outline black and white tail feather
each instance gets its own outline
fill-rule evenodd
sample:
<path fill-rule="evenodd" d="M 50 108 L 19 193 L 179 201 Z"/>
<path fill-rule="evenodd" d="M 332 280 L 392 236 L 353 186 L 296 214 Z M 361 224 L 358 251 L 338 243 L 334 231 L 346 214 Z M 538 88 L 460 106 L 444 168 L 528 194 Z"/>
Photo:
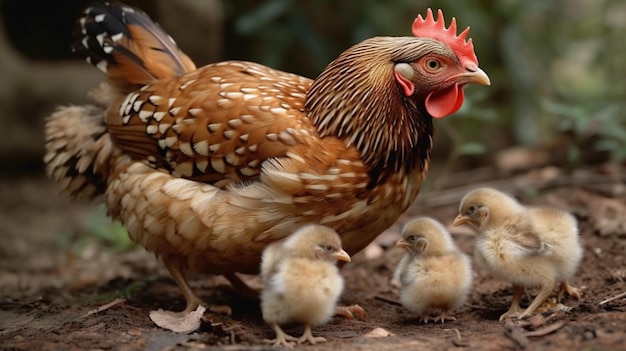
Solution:
<path fill-rule="evenodd" d="M 78 40 L 71 46 L 74 52 L 86 58 L 87 61 L 109 75 L 113 79 L 121 83 L 125 83 L 135 89 L 158 79 L 170 78 L 197 69 L 191 59 L 180 50 L 173 38 L 163 31 L 161 27 L 150 19 L 146 13 L 138 9 L 116 2 L 103 2 L 88 7 L 78 22 L 77 35 Z"/>
<path fill-rule="evenodd" d="M 113 84 L 105 84 L 98 90 L 91 93 L 99 101 L 107 105 L 114 96 L 124 95 L 158 79 L 170 78 L 196 69 L 194 64 L 177 46 L 173 39 L 168 35 L 142 11 L 117 2 L 104 2 L 93 5 L 85 10 L 78 22 L 75 41 L 71 50 L 86 58 L 87 61 L 107 74 Z M 62 189 L 74 197 L 94 199 L 105 193 L 112 160 L 121 154 L 112 141 L 104 122 L 106 107 L 100 106 L 69 106 L 61 107 L 47 119 L 45 128 L 46 152 L 44 159 L 48 176 L 60 184 Z"/>

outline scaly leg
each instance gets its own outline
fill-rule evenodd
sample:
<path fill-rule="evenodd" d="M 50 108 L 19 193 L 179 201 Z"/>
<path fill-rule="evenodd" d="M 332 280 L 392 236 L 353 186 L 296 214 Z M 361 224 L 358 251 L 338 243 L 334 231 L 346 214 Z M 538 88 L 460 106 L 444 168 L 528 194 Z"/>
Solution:
<path fill-rule="evenodd" d="M 563 292 L 565 292 L 572 297 L 578 300 L 581 298 L 581 294 L 579 289 L 568 284 L 570 283 L 563 281 L 560 286 L 559 293 L 557 298 L 557 302 L 561 303 L 560 302 L 562 298 Z"/>
<path fill-rule="evenodd" d="M 335 315 L 343 317 L 347 319 L 354 319 L 356 314 L 358 317 L 363 318 L 365 317 L 365 310 L 361 307 L 359 305 L 355 304 L 356 305 L 346 306 L 337 306 L 335 309 Z"/>
<path fill-rule="evenodd" d="M 522 314 L 523 310 L 521 309 L 520 304 L 524 289 L 522 286 L 516 285 L 512 285 L 513 294 L 512 301 L 509 310 L 499 317 L 499 321 L 501 322 L 505 319 L 511 317 L 518 317 Z"/>
<path fill-rule="evenodd" d="M 306 324 L 302 335 L 298 340 L 298 344 L 300 344 L 306 341 L 307 341 L 311 344 L 314 344 L 327 341 L 325 338 L 321 337 L 314 337 L 312 334 L 311 326 L 307 324 Z"/>
<path fill-rule="evenodd" d="M 173 280 L 174 280 L 184 296 L 186 303 L 186 307 L 184 311 L 180 312 L 183 316 L 195 310 L 199 305 L 205 305 L 207 304 L 194 293 L 183 274 L 183 261 L 178 257 L 169 255 L 167 256 L 163 256 L 163 262 L 170 273 Z M 230 307 L 225 305 L 209 305 L 208 308 L 210 312 L 230 315 L 232 311 Z"/>
<path fill-rule="evenodd" d="M 292 348 L 299 339 L 290 335 L 286 334 L 279 325 L 275 323 L 271 323 L 271 326 L 275 332 L 276 336 L 275 338 L 270 340 L 268 339 L 264 339 L 263 342 L 267 344 L 271 344 L 274 346 L 282 346 Z"/>
<path fill-rule="evenodd" d="M 247 284 L 235 273 L 227 273 L 223 275 L 231 284 L 236 291 L 241 295 L 248 298 L 253 299 L 259 299 L 261 291 L 257 289 L 251 287 Z"/>
<path fill-rule="evenodd" d="M 545 301 L 552 293 L 554 289 L 554 282 L 549 282 L 543 285 L 538 294 L 522 315 L 518 318 L 525 318 L 531 316 L 541 304 L 545 302 Z"/>

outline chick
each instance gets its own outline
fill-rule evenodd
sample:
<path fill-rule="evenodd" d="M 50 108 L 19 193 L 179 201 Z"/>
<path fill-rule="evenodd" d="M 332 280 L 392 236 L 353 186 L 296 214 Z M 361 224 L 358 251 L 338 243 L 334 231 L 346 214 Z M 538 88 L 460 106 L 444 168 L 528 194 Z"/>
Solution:
<path fill-rule="evenodd" d="M 510 317 L 524 318 L 531 316 L 548 297 L 559 283 L 559 297 L 564 292 L 577 299 L 581 298 L 579 291 L 568 283 L 575 273 L 583 255 L 583 251 L 579 242 L 577 222 L 573 216 L 567 212 L 551 208 L 525 207 L 513 198 L 497 190 L 488 188 L 482 188 L 471 191 L 460 202 L 459 213 L 454 222 L 455 227 L 467 223 L 476 230 L 478 234 L 474 254 L 477 264 L 496 276 L 513 284 L 513 298 L 509 310 L 500 317 L 500 321 Z M 519 307 L 524 288 L 539 287 L 540 291 L 525 311 Z"/>
<path fill-rule="evenodd" d="M 299 344 L 307 341 L 313 344 L 327 341 L 322 337 L 313 337 L 310 327 L 326 323 L 334 315 L 336 304 L 345 285 L 337 266 L 337 261 L 351 262 L 350 256 L 342 249 L 340 237 L 332 228 L 319 225 L 308 225 L 299 229 L 282 242 L 271 244 L 264 250 L 261 263 L 261 277 L 265 285 L 261 295 L 261 305 L 263 318 L 275 331 L 276 339 L 264 341 L 277 346 L 293 347 L 295 341 Z M 304 324 L 304 332 L 299 339 L 287 334 L 281 329 L 280 325 L 289 322 L 300 322 Z"/>
<path fill-rule="evenodd" d="M 441 313 L 434 318 L 435 321 L 455 320 L 457 319 L 448 315 L 449 311 L 455 310 L 462 306 L 466 299 L 472 283 L 472 273 L 470 259 L 458 250 L 454 244 L 450 235 L 442 225 L 433 219 L 422 217 L 410 221 L 404 226 L 402 237 L 395 245 L 407 249 L 407 253 L 399 263 L 393 276 L 400 284 L 400 298 L 403 305 L 411 311 L 420 315 L 426 324 L 429 319 L 429 312 L 436 309 Z"/>

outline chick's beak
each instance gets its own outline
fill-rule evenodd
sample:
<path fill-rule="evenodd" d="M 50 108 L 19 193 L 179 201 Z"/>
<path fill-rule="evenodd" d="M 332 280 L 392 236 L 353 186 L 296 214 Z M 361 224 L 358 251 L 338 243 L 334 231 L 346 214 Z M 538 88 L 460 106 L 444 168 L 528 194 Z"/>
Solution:
<path fill-rule="evenodd" d="M 351 259 L 349 255 L 344 249 L 341 250 L 333 254 L 333 256 L 336 260 L 341 261 L 347 262 L 351 262 Z"/>
<path fill-rule="evenodd" d="M 490 79 L 486 73 L 474 64 L 468 64 L 466 67 L 467 72 L 456 75 L 455 78 L 458 80 L 459 84 L 465 84 L 472 83 L 484 85 L 488 86 L 491 84 Z"/>
<path fill-rule="evenodd" d="M 401 239 L 397 241 L 395 245 L 397 247 L 405 248 L 409 247 L 409 244 L 403 239 Z"/>
<path fill-rule="evenodd" d="M 458 226 L 468 223 L 472 222 L 471 221 L 469 217 L 459 214 L 455 219 L 453 223 L 453 226 L 457 227 Z"/>

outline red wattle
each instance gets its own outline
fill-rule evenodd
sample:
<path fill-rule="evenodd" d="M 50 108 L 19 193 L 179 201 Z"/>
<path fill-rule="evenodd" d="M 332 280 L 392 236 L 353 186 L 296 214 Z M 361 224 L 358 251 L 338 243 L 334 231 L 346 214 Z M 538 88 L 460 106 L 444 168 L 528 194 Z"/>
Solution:
<path fill-rule="evenodd" d="M 396 79 L 398 83 L 402 88 L 405 95 L 405 96 L 409 96 L 413 95 L 414 91 L 414 86 L 412 82 L 403 76 L 398 72 L 394 70 L 394 74 Z"/>
<path fill-rule="evenodd" d="M 464 96 L 463 89 L 457 83 L 452 87 L 442 92 L 434 93 L 429 94 L 426 99 L 425 102 L 426 109 L 431 116 L 435 118 L 441 118 L 454 113 L 458 111 L 462 105 L 464 100 Z"/>

